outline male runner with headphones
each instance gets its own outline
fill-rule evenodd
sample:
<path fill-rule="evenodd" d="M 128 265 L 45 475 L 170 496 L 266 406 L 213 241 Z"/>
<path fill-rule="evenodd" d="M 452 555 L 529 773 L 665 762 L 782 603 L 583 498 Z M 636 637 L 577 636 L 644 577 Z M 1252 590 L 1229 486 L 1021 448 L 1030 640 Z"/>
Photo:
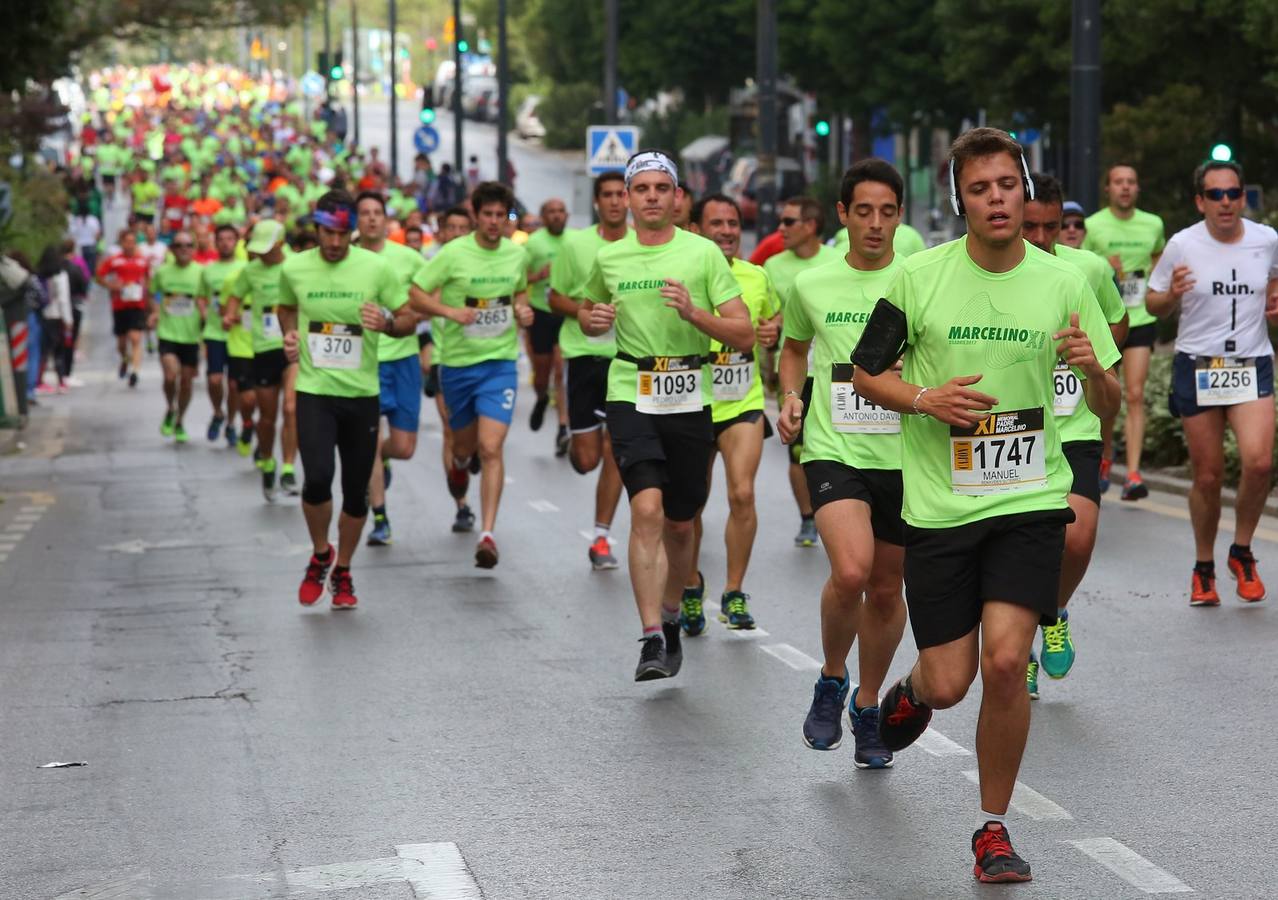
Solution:
<path fill-rule="evenodd" d="M 1215 588 L 1214 547 L 1221 511 L 1220 494 L 1224 470 L 1224 430 L 1228 424 L 1237 439 L 1242 468 L 1237 497 L 1235 533 L 1227 564 L 1243 602 L 1263 601 L 1265 589 L 1249 546 L 1270 490 L 1275 414 L 1273 395 L 1273 351 L 1265 322 L 1278 320 L 1278 237 L 1273 228 L 1243 219 L 1243 171 L 1237 163 L 1211 161 L 1199 166 L 1194 175 L 1197 208 L 1204 220 L 1177 233 L 1168 243 L 1150 278 L 1146 308 L 1160 318 L 1181 309 L 1169 406 L 1181 418 L 1194 476 L 1188 503 L 1196 547 L 1190 602 L 1191 606 L 1217 606 L 1221 602 Z"/>
<path fill-rule="evenodd" d="M 906 597 L 919 657 L 908 675 L 886 690 L 879 709 L 879 732 L 889 751 L 904 749 L 924 732 L 934 709 L 956 706 L 981 671 L 983 694 L 976 740 L 981 798 L 980 823 L 972 838 L 975 877 L 982 882 L 1028 881 L 1030 866 L 1013 851 L 1004 821 L 1029 731 L 1030 703 L 1024 684 L 1025 665 L 1039 621 L 1055 622 L 1066 524 L 1073 518 L 1066 497 L 1073 479 L 1053 414 L 1053 372 L 1061 356 L 1084 383 L 1084 400 L 1097 415 L 1113 415 L 1119 401 L 1119 383 L 1107 371 L 1120 357 L 1090 287 L 1076 267 L 1030 247 L 1021 237 L 1025 201 L 1035 196 L 1019 145 L 1003 131 L 979 127 L 956 138 L 951 155 L 952 206 L 967 221 L 967 236 L 903 259 L 901 271 L 876 307 L 852 356 L 856 392 L 871 402 L 901 412 Z M 899 375 L 891 367 L 904 352 L 904 367 Z"/>

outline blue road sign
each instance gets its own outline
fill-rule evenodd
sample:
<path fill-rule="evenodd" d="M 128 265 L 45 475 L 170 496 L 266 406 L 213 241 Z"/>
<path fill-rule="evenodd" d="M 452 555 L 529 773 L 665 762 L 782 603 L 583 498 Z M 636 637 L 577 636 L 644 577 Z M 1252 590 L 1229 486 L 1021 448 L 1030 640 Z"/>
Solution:
<path fill-rule="evenodd" d="M 626 162 L 638 147 L 639 129 L 634 126 L 590 126 L 587 130 L 587 160 L 589 175 L 594 176 L 610 171 L 624 171 Z"/>
<path fill-rule="evenodd" d="M 439 147 L 440 139 L 439 134 L 434 127 L 427 125 L 423 125 L 414 131 L 414 146 L 418 152 L 428 154 L 433 152 Z"/>

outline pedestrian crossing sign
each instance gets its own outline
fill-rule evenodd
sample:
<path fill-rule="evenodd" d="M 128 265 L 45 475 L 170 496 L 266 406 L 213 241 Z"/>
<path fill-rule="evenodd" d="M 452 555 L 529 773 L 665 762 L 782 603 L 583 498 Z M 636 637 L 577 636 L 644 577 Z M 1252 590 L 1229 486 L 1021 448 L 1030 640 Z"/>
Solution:
<path fill-rule="evenodd" d="M 611 171 L 624 171 L 628 159 L 637 151 L 639 132 L 636 126 L 589 126 L 587 132 L 587 159 L 589 174 L 595 176 Z"/>

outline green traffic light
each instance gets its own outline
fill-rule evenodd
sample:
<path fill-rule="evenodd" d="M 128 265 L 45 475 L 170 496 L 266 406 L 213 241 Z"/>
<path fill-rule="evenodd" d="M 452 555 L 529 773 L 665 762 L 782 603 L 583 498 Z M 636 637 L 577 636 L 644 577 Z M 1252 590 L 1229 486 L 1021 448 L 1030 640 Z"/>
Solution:
<path fill-rule="evenodd" d="M 824 137 L 828 136 L 830 133 L 830 126 L 828 121 L 824 120 L 820 120 L 815 123 L 814 129 L 817 136 Z"/>
<path fill-rule="evenodd" d="M 458 52 L 465 53 L 469 51 L 469 43 L 464 40 L 459 40 L 457 44 Z"/>
<path fill-rule="evenodd" d="M 330 72 L 331 80 L 342 80 L 344 73 L 343 67 L 339 65 L 334 65 Z"/>
<path fill-rule="evenodd" d="M 419 114 L 419 121 L 424 125 L 431 125 L 436 119 L 436 111 L 432 108 L 423 108 Z"/>
<path fill-rule="evenodd" d="M 1232 160 L 1233 156 L 1232 148 L 1228 144 L 1222 143 L 1218 143 L 1211 148 L 1210 154 L 1213 161 L 1222 162 L 1228 162 Z"/>

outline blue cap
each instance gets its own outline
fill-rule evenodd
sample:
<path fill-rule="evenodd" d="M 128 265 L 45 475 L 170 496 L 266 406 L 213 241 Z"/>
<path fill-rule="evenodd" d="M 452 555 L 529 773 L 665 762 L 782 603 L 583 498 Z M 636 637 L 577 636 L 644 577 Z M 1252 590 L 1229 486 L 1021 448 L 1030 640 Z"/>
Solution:
<path fill-rule="evenodd" d="M 1062 215 L 1069 214 L 1085 215 L 1083 207 L 1078 202 L 1070 200 L 1071 201 L 1065 201 L 1062 207 Z"/>

